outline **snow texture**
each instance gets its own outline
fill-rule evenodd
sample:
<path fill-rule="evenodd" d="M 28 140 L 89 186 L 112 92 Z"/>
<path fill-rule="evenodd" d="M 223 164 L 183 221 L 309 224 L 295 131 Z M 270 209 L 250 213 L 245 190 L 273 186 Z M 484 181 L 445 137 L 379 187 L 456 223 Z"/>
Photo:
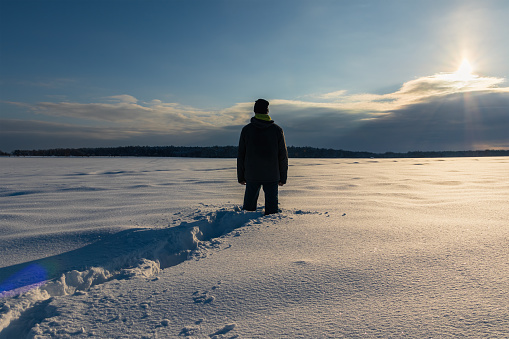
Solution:
<path fill-rule="evenodd" d="M 509 337 L 509 227 L 509 158 L 387 159 L 291 159 L 289 183 L 280 189 L 281 213 L 264 217 L 262 205 L 257 212 L 242 211 L 238 204 L 242 201 L 243 187 L 235 181 L 235 161 L 230 159 L 63 158 L 1 158 L 0 201 L 0 338 L 388 338 Z"/>

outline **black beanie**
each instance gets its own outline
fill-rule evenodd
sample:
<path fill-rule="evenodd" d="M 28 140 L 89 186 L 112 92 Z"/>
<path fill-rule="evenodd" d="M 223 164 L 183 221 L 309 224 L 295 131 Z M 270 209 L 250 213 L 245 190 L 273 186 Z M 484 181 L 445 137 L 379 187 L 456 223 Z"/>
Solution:
<path fill-rule="evenodd" d="M 257 99 L 254 105 L 254 112 L 257 113 L 264 114 L 268 114 L 268 109 L 269 103 L 267 100 L 263 99 Z"/>

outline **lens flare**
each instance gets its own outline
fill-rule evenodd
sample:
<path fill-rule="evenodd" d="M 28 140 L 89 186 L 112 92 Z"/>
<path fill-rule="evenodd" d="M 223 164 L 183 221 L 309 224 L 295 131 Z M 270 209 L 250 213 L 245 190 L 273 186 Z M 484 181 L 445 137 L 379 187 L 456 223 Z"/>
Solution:
<path fill-rule="evenodd" d="M 0 299 L 4 297 L 11 297 L 21 293 L 26 292 L 44 283 L 48 278 L 48 270 L 41 265 L 37 264 L 32 264 L 25 267 L 8 277 L 4 280 L 0 280 Z"/>

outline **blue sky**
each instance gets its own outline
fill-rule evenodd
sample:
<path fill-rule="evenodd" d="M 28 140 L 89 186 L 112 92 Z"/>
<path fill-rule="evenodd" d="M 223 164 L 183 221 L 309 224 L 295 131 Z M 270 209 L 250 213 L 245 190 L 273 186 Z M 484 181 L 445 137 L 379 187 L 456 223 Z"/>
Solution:
<path fill-rule="evenodd" d="M 509 1 L 497 1 L 361 1 L 291 0 L 287 1 L 109 0 L 39 1 L 0 0 L 0 150 L 139 145 L 236 145 L 241 128 L 251 118 L 253 102 L 259 98 L 269 99 L 272 118 L 284 128 L 288 145 L 371 151 L 454 150 L 496 148 L 509 149 L 509 88 L 506 79 L 509 75 L 509 27 L 506 23 L 509 12 Z M 458 71 L 464 59 L 471 66 Z"/>

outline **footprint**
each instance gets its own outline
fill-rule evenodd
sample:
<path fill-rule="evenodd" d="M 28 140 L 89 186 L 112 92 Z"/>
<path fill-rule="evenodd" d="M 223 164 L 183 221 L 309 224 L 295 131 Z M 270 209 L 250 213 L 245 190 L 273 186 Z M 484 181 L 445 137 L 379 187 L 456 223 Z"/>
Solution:
<path fill-rule="evenodd" d="M 200 294 L 199 295 L 196 291 L 195 293 L 197 294 L 193 297 L 193 301 L 196 303 L 201 303 L 205 304 L 213 302 L 215 299 L 215 297 L 211 295 L 210 296 L 208 292 L 204 292 Z"/>
<path fill-rule="evenodd" d="M 207 304 L 212 302 L 215 300 L 215 296 L 211 295 L 210 292 L 215 290 L 219 288 L 221 283 L 221 281 L 220 281 L 209 290 L 204 292 L 195 291 L 192 295 L 193 295 L 193 301 L 196 303 L 200 303 Z"/>
<path fill-rule="evenodd" d="M 186 326 L 180 331 L 179 336 L 191 336 L 195 335 L 199 331 L 199 327 L 195 326 Z"/>
<path fill-rule="evenodd" d="M 224 327 L 209 335 L 212 339 L 217 339 L 222 338 L 223 335 L 226 334 L 232 330 L 236 327 L 236 325 L 235 323 L 231 323 L 224 326 Z"/>
<path fill-rule="evenodd" d="M 201 329 L 199 325 L 200 325 L 203 323 L 204 319 L 200 318 L 201 319 L 196 320 L 193 325 L 186 326 L 180 331 L 179 336 L 194 336 L 198 334 Z"/>

